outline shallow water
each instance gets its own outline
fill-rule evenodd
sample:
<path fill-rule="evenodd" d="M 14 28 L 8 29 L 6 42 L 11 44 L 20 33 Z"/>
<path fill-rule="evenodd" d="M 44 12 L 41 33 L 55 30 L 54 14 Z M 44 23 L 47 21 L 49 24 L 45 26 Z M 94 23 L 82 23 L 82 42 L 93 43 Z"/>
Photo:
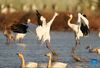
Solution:
<path fill-rule="evenodd" d="M 71 32 L 51 32 L 51 40 L 52 48 L 57 52 L 59 60 L 57 61 L 61 61 L 67 63 L 68 63 L 68 68 L 100 68 L 100 55 L 95 54 L 91 53 L 88 53 L 88 50 L 85 49 L 86 46 L 91 45 L 93 47 L 98 47 L 96 48 L 100 47 L 100 39 L 96 33 L 97 32 L 93 32 L 87 37 L 81 38 L 81 45 L 79 49 L 77 50 L 77 54 L 87 59 L 88 61 L 89 62 L 75 62 L 71 56 L 71 49 L 75 44 L 74 38 L 74 34 Z M 45 46 L 45 44 L 41 46 L 39 42 L 37 40 L 35 34 L 27 33 L 26 37 L 24 38 L 23 43 L 18 43 L 18 41 L 14 42 L 16 43 L 12 42 L 10 45 L 6 44 L 5 43 L 5 37 L 1 34 L 3 33 L 0 33 L 1 37 L 0 35 L 0 68 L 19 68 L 20 66 L 20 61 L 17 55 L 18 52 L 22 52 L 24 55 L 25 59 L 27 62 L 30 61 L 34 61 L 40 63 L 45 63 L 47 62 L 47 58 L 48 57 L 44 56 L 48 51 L 48 50 Z M 91 59 L 97 59 L 97 64 L 92 64 L 91 61 L 90 63 Z"/>

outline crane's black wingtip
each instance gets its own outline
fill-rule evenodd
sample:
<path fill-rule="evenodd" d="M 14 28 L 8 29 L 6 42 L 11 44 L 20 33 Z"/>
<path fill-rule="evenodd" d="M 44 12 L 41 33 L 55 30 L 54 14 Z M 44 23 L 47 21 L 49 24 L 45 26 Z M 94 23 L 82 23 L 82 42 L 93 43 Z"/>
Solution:
<path fill-rule="evenodd" d="M 38 12 L 38 10 L 35 11 Z"/>
<path fill-rule="evenodd" d="M 37 12 L 35 13 L 40 14 L 38 10 L 35 11 Z"/>

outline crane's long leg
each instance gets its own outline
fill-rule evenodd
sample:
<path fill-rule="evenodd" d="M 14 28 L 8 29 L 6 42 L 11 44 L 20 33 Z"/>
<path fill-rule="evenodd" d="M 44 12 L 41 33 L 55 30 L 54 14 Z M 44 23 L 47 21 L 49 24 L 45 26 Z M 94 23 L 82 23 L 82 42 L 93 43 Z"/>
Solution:
<path fill-rule="evenodd" d="M 78 48 L 79 48 L 80 44 L 80 40 L 78 39 L 77 38 L 75 47 Z"/>
<path fill-rule="evenodd" d="M 74 46 L 72 49 L 71 55 L 72 57 L 75 61 L 88 61 L 87 58 L 82 57 L 76 54 L 78 53 L 74 52 L 79 48 L 80 44 L 80 40 L 76 40 L 75 48 Z"/>
<path fill-rule="evenodd" d="M 76 51 L 80 44 L 79 40 L 76 40 L 76 41 L 75 45 L 72 49 L 71 55 L 74 60 L 77 61 L 81 61 L 81 60 L 80 56 L 77 55 L 75 51 Z"/>
<path fill-rule="evenodd" d="M 50 51 L 51 51 L 54 56 L 57 56 L 56 52 L 52 49 L 50 42 L 48 40 L 44 41 L 46 42 L 46 46 L 49 50 Z"/>
<path fill-rule="evenodd" d="M 18 41 L 19 41 L 20 44 L 21 42 L 22 44 L 23 40 L 21 37 Z"/>
<path fill-rule="evenodd" d="M 76 39 L 76 33 L 75 35 L 75 45 L 72 49 L 72 53 L 76 53 L 74 52 L 78 49 L 76 48 L 79 48 L 80 44 L 80 40 L 78 39 Z"/>
<path fill-rule="evenodd" d="M 76 40 L 76 44 L 75 45 L 72 49 L 72 52 L 75 53 L 75 49 L 76 51 L 78 47 L 79 49 L 80 44 L 80 40 Z"/>

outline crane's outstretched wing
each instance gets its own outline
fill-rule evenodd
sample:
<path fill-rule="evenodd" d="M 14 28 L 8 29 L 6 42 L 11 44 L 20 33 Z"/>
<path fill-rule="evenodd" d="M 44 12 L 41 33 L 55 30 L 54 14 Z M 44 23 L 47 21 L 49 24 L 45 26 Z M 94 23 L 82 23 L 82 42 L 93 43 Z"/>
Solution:
<path fill-rule="evenodd" d="M 37 19 L 38 25 L 41 25 L 42 27 L 42 21 L 40 19 L 42 15 L 37 11 L 39 10 L 36 10 Z"/>
<path fill-rule="evenodd" d="M 90 31 L 89 30 L 89 23 L 86 17 L 87 16 L 84 16 L 80 13 L 78 13 L 78 25 L 80 26 L 80 30 L 81 30 L 84 36 L 88 35 Z"/>
<path fill-rule="evenodd" d="M 16 33 L 27 33 L 27 30 L 28 26 L 24 24 L 16 24 L 11 26 L 11 30 Z"/>
<path fill-rule="evenodd" d="M 88 35 L 90 31 L 89 30 L 88 25 L 83 21 L 85 20 L 81 19 L 81 27 L 80 28 L 84 36 Z"/>

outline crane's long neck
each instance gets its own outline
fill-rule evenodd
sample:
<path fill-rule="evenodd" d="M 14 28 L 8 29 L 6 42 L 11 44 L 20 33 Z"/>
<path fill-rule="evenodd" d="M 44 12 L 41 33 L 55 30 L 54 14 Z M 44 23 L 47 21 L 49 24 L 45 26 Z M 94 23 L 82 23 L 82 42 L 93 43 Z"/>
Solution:
<path fill-rule="evenodd" d="M 73 17 L 70 17 L 68 21 L 68 26 L 71 27 L 72 23 L 71 25 L 71 21 Z"/>
<path fill-rule="evenodd" d="M 55 13 L 53 17 L 47 24 L 48 26 L 49 24 L 49 28 L 50 27 L 57 15 Z"/>
<path fill-rule="evenodd" d="M 45 26 L 46 25 L 46 21 L 45 20 L 41 23 L 43 23 L 42 26 Z"/>
<path fill-rule="evenodd" d="M 52 56 L 49 56 L 49 59 L 47 68 L 51 68 L 51 62 Z"/>
<path fill-rule="evenodd" d="M 21 68 L 25 68 L 25 61 L 23 55 L 21 58 Z"/>

